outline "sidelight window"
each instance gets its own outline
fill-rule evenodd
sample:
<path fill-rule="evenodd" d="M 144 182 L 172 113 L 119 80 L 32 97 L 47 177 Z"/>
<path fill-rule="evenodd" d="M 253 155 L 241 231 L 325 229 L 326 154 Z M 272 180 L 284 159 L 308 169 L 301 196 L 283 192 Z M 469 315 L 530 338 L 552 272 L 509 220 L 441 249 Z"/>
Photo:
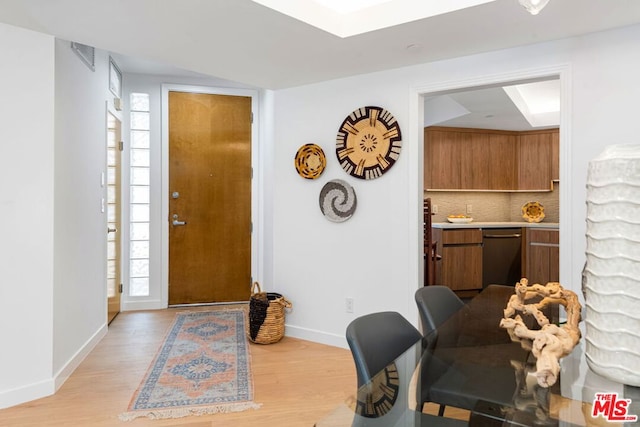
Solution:
<path fill-rule="evenodd" d="M 149 283 L 149 246 L 150 224 L 150 113 L 149 94 L 143 93 L 131 93 L 130 98 L 131 111 L 130 116 L 130 189 L 130 271 L 129 296 L 148 296 L 150 291 Z"/>

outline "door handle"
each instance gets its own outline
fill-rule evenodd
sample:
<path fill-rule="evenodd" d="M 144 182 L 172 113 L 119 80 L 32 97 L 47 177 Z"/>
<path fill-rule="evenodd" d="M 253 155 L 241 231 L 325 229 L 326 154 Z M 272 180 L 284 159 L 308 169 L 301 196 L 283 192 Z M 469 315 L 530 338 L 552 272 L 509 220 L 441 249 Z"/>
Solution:
<path fill-rule="evenodd" d="M 178 214 L 174 214 L 173 217 L 172 225 L 175 226 L 183 226 L 187 224 L 186 221 L 179 221 L 178 218 L 179 217 Z"/>
<path fill-rule="evenodd" d="M 115 233 L 117 232 L 117 228 L 113 227 L 112 229 L 112 227 L 108 227 L 107 229 L 107 233 Z"/>

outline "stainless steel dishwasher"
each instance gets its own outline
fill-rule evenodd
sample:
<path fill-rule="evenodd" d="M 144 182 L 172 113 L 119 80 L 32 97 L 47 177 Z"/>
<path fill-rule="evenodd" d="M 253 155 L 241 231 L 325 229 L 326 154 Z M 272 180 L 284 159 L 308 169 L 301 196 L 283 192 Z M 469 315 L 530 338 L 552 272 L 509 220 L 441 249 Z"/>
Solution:
<path fill-rule="evenodd" d="M 497 228 L 495 229 L 483 229 L 483 249 L 482 253 L 483 269 L 483 287 L 493 284 L 510 285 L 512 286 L 521 279 L 522 228 Z"/>

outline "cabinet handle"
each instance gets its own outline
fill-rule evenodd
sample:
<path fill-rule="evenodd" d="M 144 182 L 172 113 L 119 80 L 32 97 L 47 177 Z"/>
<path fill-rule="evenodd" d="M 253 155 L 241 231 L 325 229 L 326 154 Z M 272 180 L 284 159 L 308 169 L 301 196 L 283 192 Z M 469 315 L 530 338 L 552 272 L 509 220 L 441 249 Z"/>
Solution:
<path fill-rule="evenodd" d="M 521 236 L 521 234 L 515 234 L 499 235 L 495 235 L 491 234 L 489 235 L 484 235 L 483 238 L 520 238 Z"/>

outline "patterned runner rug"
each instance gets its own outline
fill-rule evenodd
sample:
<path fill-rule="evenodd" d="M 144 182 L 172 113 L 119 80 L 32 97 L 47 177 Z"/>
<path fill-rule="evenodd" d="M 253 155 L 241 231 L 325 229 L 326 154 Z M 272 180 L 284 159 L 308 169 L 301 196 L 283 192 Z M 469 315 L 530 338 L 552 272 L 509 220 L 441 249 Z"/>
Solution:
<path fill-rule="evenodd" d="M 250 369 L 250 355 L 244 327 L 245 317 L 244 310 L 201 311 L 177 314 L 174 322 L 159 351 L 138 388 L 132 398 L 127 412 L 120 415 L 121 420 L 126 421 L 145 416 L 151 418 L 176 418 L 185 416 L 240 411 L 248 409 L 257 409 L 261 406 L 253 402 L 253 387 Z"/>

